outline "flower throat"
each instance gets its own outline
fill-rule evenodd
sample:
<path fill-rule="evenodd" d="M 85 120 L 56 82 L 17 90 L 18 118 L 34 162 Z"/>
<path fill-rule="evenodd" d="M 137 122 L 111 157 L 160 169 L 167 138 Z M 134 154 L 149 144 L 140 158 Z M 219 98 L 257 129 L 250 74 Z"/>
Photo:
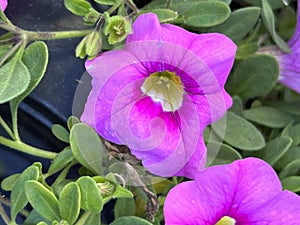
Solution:
<path fill-rule="evenodd" d="M 163 71 L 150 74 L 150 76 L 146 78 L 141 88 L 142 92 L 150 97 L 155 102 L 161 103 L 163 111 L 168 112 L 174 112 L 182 106 L 184 90 L 183 85 L 181 78 L 174 73 L 167 70 Z"/>

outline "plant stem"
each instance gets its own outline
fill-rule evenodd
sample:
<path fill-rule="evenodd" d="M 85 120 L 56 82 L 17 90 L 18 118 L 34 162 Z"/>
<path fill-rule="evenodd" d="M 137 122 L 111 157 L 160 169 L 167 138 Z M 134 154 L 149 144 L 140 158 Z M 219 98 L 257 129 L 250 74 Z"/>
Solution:
<path fill-rule="evenodd" d="M 167 0 L 167 4 L 166 7 L 168 10 L 171 6 L 172 0 Z"/>
<path fill-rule="evenodd" d="M 15 138 L 14 134 L 10 128 L 7 124 L 0 115 L 0 124 L 11 138 L 14 140 L 15 140 Z"/>
<path fill-rule="evenodd" d="M 1 57 L 3 58 L 0 58 L 0 66 L 2 66 L 6 60 L 16 52 L 24 42 L 25 41 L 21 41 L 19 42 L 15 45 L 6 53 Z"/>
<path fill-rule="evenodd" d="M 15 34 L 19 34 L 23 36 L 23 39 L 26 39 L 30 41 L 35 40 L 49 40 L 62 39 L 80 37 L 84 36 L 90 33 L 93 30 L 87 29 L 89 30 L 85 30 L 65 31 L 55 31 L 51 32 L 45 31 L 47 32 L 32 31 L 28 31 L 15 26 L 11 24 L 3 23 L 5 22 L 0 22 L 0 28 L 4 29 L 11 32 Z"/>
<path fill-rule="evenodd" d="M 121 2 L 117 2 L 117 3 L 112 6 L 112 7 L 107 10 L 107 12 L 109 15 L 115 11 L 121 4 Z"/>
<path fill-rule="evenodd" d="M 1 202 L 0 205 L 0 214 L 3 220 L 7 225 L 10 224 L 10 220 L 3 207 L 2 206 Z"/>
<path fill-rule="evenodd" d="M 139 10 L 139 8 L 137 8 L 137 7 L 133 2 L 132 0 L 124 0 L 124 1 L 136 14 Z"/>
<path fill-rule="evenodd" d="M 84 225 L 89 216 L 90 216 L 91 212 L 87 211 L 85 211 L 80 218 L 75 224 L 76 225 Z"/>
<path fill-rule="evenodd" d="M 34 147 L 26 144 L 20 141 L 14 141 L 6 138 L 2 136 L 0 136 L 0 143 L 3 145 L 19 151 L 35 156 L 49 159 L 53 159 L 56 157 L 57 153 L 52 152 Z"/>

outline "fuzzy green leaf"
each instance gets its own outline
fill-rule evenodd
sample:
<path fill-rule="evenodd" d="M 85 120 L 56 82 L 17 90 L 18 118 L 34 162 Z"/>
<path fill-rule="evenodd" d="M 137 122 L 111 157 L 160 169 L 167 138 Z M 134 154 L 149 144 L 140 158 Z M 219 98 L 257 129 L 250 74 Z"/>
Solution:
<path fill-rule="evenodd" d="M 300 176 L 292 176 L 284 178 L 281 181 L 283 190 L 289 190 L 293 192 L 295 192 L 295 193 L 300 191 Z"/>
<path fill-rule="evenodd" d="M 53 193 L 40 183 L 36 181 L 27 181 L 25 185 L 25 192 L 28 200 L 34 209 L 42 216 L 46 219 L 51 221 L 56 220 L 60 220 L 59 204 L 57 199 Z"/>
<path fill-rule="evenodd" d="M 87 125 L 82 123 L 78 123 L 73 126 L 70 132 L 70 145 L 74 156 L 78 161 L 81 164 L 95 173 L 102 174 L 102 158 L 106 152 L 106 150 L 101 141 L 98 135 L 92 128 Z"/>
<path fill-rule="evenodd" d="M 237 95 L 244 100 L 246 100 L 250 98 L 264 96 L 268 94 L 277 82 L 279 74 L 279 68 L 277 60 L 273 57 L 268 55 L 256 55 L 246 59 L 239 63 L 230 79 L 226 85 L 227 90 L 229 91 L 231 95 Z"/>
<path fill-rule="evenodd" d="M 77 181 L 78 184 L 80 188 L 81 194 L 81 208 L 87 211 L 91 211 L 93 213 L 100 213 L 103 207 L 102 198 L 100 191 L 94 179 L 91 178 L 87 176 L 83 176 L 85 177 L 80 177 Z"/>
<path fill-rule="evenodd" d="M 202 1 L 204 2 L 200 2 L 189 9 L 182 14 L 182 17 L 183 23 L 189 26 L 196 27 L 208 27 L 215 26 L 222 23 L 223 22 L 230 16 L 230 12 L 231 12 L 229 7 L 226 3 L 219 1 Z"/>
<path fill-rule="evenodd" d="M 60 195 L 59 200 L 59 209 L 61 217 L 65 220 L 71 225 L 75 223 L 79 215 L 80 211 L 80 205 L 81 195 L 79 187 L 77 183 L 76 182 L 72 182 L 64 186 L 64 187 Z"/>
<path fill-rule="evenodd" d="M 64 0 L 65 7 L 70 11 L 76 15 L 83 16 L 89 13 L 89 8 L 91 8 L 91 6 L 89 2 L 85 0 Z"/>
<path fill-rule="evenodd" d="M 269 4 L 266 0 L 265 0 L 263 1 L 262 2 L 262 7 L 261 14 L 262 20 L 266 27 L 272 37 L 272 38 L 279 48 L 283 51 L 287 53 L 291 52 L 290 51 L 290 49 L 286 42 L 282 40 L 280 36 L 276 33 L 275 26 L 276 28 L 275 22 L 275 18 L 272 10 Z"/>
<path fill-rule="evenodd" d="M 27 181 L 33 180 L 37 180 L 39 176 L 39 170 L 36 166 L 32 165 L 25 169 L 20 175 L 16 181 L 12 189 L 11 198 L 11 217 L 12 221 L 15 221 L 17 214 L 27 205 L 28 201 L 26 196 L 24 187 Z"/>
<path fill-rule="evenodd" d="M 248 110 L 244 110 L 243 113 L 244 117 L 249 120 L 256 123 L 272 128 L 282 128 L 286 126 L 288 124 L 293 121 L 293 117 L 289 115 L 280 111 L 275 108 L 269 107 L 257 107 Z"/>
<path fill-rule="evenodd" d="M 290 176 L 295 176 L 300 175 L 300 159 L 298 159 L 300 158 L 296 159 L 287 164 L 286 167 L 285 167 L 281 170 L 279 174 L 279 178 L 282 178 L 280 179 Z"/>
<path fill-rule="evenodd" d="M 21 174 L 17 173 L 5 178 L 1 181 L 1 188 L 6 191 L 12 191 L 13 187 L 17 181 L 20 175 Z"/>
<path fill-rule="evenodd" d="M 68 131 L 62 126 L 59 124 L 54 124 L 52 128 L 51 129 L 52 133 L 60 140 L 64 142 L 69 143 L 69 135 L 70 135 Z"/>
<path fill-rule="evenodd" d="M 151 12 L 156 14 L 158 17 L 159 21 L 163 23 L 168 22 L 174 20 L 178 18 L 178 13 L 175 11 L 168 9 L 154 9 L 150 10 L 141 10 L 139 13 L 139 15 L 145 13 Z"/>
<path fill-rule="evenodd" d="M 52 162 L 48 170 L 49 175 L 50 174 L 53 174 L 57 172 L 62 169 L 71 162 L 74 158 L 71 150 L 70 147 L 67 147 L 59 153 L 57 155 Z"/>
<path fill-rule="evenodd" d="M 133 216 L 130 216 L 126 217 L 121 217 L 117 219 L 112 223 L 109 224 L 111 225 L 152 225 L 151 223 L 141 218 Z"/>
<path fill-rule="evenodd" d="M 250 150 L 248 151 L 259 150 L 265 146 L 265 142 L 263 137 L 261 133 L 257 130 L 258 129 L 246 120 L 239 116 L 229 111 L 228 111 L 224 117 L 215 123 L 212 127 L 214 132 L 221 138 L 230 145 L 239 149 L 244 150 Z"/>
<path fill-rule="evenodd" d="M 134 216 L 136 212 L 136 208 L 134 199 L 132 198 L 118 198 L 116 202 L 114 208 L 114 217 L 117 218 L 125 216 Z"/>
<path fill-rule="evenodd" d="M 251 30 L 257 22 L 260 14 L 260 8 L 258 7 L 246 7 L 237 10 L 233 12 L 232 13 L 228 19 L 223 23 L 217 26 L 209 28 L 207 32 L 217 32 L 222 33 L 226 35 L 232 39 L 233 41 L 237 43 L 241 41 Z"/>

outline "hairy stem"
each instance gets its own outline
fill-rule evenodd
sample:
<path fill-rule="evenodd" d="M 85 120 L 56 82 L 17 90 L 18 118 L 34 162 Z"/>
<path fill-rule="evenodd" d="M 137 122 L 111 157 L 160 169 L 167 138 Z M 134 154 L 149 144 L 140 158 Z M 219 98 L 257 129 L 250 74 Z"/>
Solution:
<path fill-rule="evenodd" d="M 15 138 L 14 134 L 10 128 L 5 121 L 4 121 L 2 117 L 0 115 L 0 124 L 4 129 L 9 136 L 14 140 L 15 140 Z"/>
<path fill-rule="evenodd" d="M 4 29 L 11 32 L 15 34 L 20 34 L 23 38 L 23 39 L 31 41 L 34 40 L 49 40 L 62 39 L 80 37 L 84 36 L 90 33 L 93 30 L 87 29 L 89 30 L 85 30 L 65 31 L 54 31 L 50 32 L 46 31 L 47 32 L 32 31 L 28 31 L 15 26 L 11 24 L 8 24 L 4 22 L 0 22 L 0 28 Z"/>
<path fill-rule="evenodd" d="M 0 136 L 0 143 L 3 145 L 8 147 L 22 152 L 28 154 L 35 156 L 44 158 L 49 159 L 53 159 L 56 157 L 57 153 L 52 152 L 34 147 L 26 144 L 20 141 L 14 141 L 9 139 L 2 136 Z"/>

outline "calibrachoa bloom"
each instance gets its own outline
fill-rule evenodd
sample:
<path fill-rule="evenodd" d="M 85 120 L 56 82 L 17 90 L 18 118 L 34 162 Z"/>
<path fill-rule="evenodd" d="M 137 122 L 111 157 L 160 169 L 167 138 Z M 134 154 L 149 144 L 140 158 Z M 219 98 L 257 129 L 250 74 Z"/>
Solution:
<path fill-rule="evenodd" d="M 280 69 L 280 71 L 279 82 L 289 88 L 299 93 L 300 93 L 300 21 L 300 12 L 299 8 L 300 0 L 298 0 L 297 24 L 296 27 L 295 31 L 292 37 L 288 42 L 288 44 L 292 52 L 288 54 L 283 52 L 279 48 L 275 47 L 270 47 L 262 48 L 261 52 L 266 52 L 274 55 L 277 59 L 279 63 Z"/>
<path fill-rule="evenodd" d="M 181 183 L 173 188 L 168 194 L 165 201 L 164 212 L 166 225 L 246 225 L 298 225 L 300 221 L 300 197 L 289 191 L 283 191 L 279 180 L 276 173 L 269 164 L 259 159 L 253 158 L 247 158 L 242 160 L 238 160 L 230 164 L 210 167 L 196 175 L 195 180 Z"/>
<path fill-rule="evenodd" d="M 231 98 L 224 89 L 224 85 L 233 63 L 236 50 L 235 44 L 224 35 L 215 33 L 198 35 L 187 31 L 177 26 L 166 24 L 160 24 L 156 14 L 148 13 L 138 17 L 133 25 L 133 34 L 129 35 L 123 50 L 115 50 L 104 53 L 92 60 L 86 62 L 86 67 L 92 78 L 92 89 L 87 101 L 81 120 L 95 128 L 98 133 L 106 139 L 115 143 L 128 145 L 134 155 L 143 161 L 143 165 L 151 172 L 157 175 L 164 176 L 180 175 L 192 177 L 194 172 L 204 167 L 205 162 L 206 150 L 202 136 L 202 132 L 207 125 L 219 119 L 232 104 Z"/>
<path fill-rule="evenodd" d="M 0 0 L 0 6 L 2 11 L 4 11 L 7 5 L 7 0 Z"/>

